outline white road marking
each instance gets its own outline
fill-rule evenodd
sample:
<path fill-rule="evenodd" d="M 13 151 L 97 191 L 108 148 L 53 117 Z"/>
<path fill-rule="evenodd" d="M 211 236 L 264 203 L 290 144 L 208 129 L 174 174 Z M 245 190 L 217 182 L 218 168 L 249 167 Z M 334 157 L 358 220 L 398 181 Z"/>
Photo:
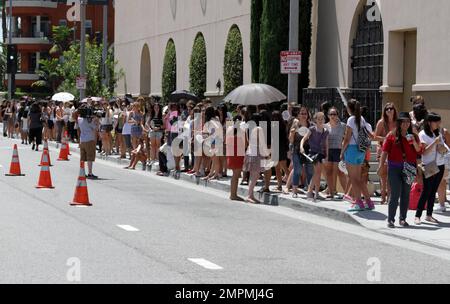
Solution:
<path fill-rule="evenodd" d="M 118 225 L 116 226 L 126 231 L 131 232 L 137 232 L 141 231 L 139 229 L 134 227 L 130 225 Z"/>
<path fill-rule="evenodd" d="M 188 260 L 205 268 L 211 270 L 221 270 L 224 268 L 211 262 L 207 260 L 200 258 L 189 258 Z"/>

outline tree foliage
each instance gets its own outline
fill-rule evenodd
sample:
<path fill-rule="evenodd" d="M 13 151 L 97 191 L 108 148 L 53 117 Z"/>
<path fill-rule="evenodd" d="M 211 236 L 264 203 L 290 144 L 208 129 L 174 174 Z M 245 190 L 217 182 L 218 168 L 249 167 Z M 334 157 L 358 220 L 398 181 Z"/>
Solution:
<path fill-rule="evenodd" d="M 279 60 L 280 52 L 289 49 L 289 24 L 290 0 L 280 0 L 276 1 L 266 0 L 252 0 L 252 29 L 251 37 L 252 49 L 251 53 L 252 67 L 252 75 L 253 81 L 269 84 L 287 93 L 287 75 L 280 75 L 280 65 Z M 302 61 L 302 73 L 299 78 L 299 89 L 306 88 L 309 86 L 309 60 L 311 53 L 311 22 L 312 0 L 298 0 L 300 5 L 299 28 L 299 50 L 303 52 Z M 259 36 L 259 45 L 257 40 Z"/>
<path fill-rule="evenodd" d="M 73 42 L 66 47 L 64 43 L 67 32 L 60 28 L 55 30 L 60 33 L 53 37 L 55 46 L 59 44 L 58 48 L 61 52 L 59 58 L 52 57 L 47 59 L 42 59 L 39 63 L 40 67 L 38 73 L 41 79 L 31 85 L 35 88 L 47 88 L 53 92 L 60 91 L 69 92 L 79 98 L 79 91 L 76 87 L 76 79 L 80 74 L 80 44 Z M 102 55 L 103 45 L 91 42 L 87 38 L 86 45 L 86 63 L 87 85 L 86 96 L 98 96 L 111 97 L 118 81 L 123 75 L 123 71 L 115 71 L 116 62 L 114 60 L 113 50 L 109 49 L 106 61 L 106 65 L 111 75 L 110 81 L 107 85 L 102 84 Z"/>
<path fill-rule="evenodd" d="M 260 44 L 261 20 L 263 8 L 262 3 L 263 5 L 263 0 L 252 0 L 251 7 L 251 42 L 250 40 L 251 46 L 250 55 L 252 67 L 252 82 L 257 83 L 259 82 L 260 56 Z"/>
<path fill-rule="evenodd" d="M 70 44 L 70 41 L 72 30 L 66 26 L 53 26 L 52 29 L 52 37 L 53 45 L 49 52 L 52 55 L 57 56 L 55 55 L 60 55 L 69 48 Z"/>
<path fill-rule="evenodd" d="M 195 39 L 192 51 L 190 62 L 190 91 L 202 99 L 204 98 L 204 93 L 206 92 L 207 84 L 207 55 L 205 39 L 201 33 L 198 33 Z"/>
<path fill-rule="evenodd" d="M 287 75 L 280 75 L 280 51 L 288 50 L 289 44 L 289 22 L 290 0 L 284 0 L 272 1 L 270 0 L 263 0 L 263 9 L 261 26 L 260 61 L 260 82 L 271 85 L 286 93 L 287 91 Z"/>
<path fill-rule="evenodd" d="M 176 50 L 174 40 L 170 39 L 167 44 L 165 54 L 163 66 L 162 81 L 162 93 L 164 101 L 168 101 L 169 97 L 176 89 L 177 68 L 176 55 Z"/>
<path fill-rule="evenodd" d="M 228 35 L 227 42 L 225 47 L 224 68 L 224 90 L 226 95 L 236 88 L 243 84 L 243 49 L 242 38 L 241 33 L 238 27 L 234 25 L 230 30 Z"/>

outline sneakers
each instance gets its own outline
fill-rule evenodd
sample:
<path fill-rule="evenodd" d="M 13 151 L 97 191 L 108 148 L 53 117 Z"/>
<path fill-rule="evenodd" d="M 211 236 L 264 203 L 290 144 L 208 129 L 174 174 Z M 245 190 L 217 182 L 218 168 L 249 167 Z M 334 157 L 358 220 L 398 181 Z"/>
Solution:
<path fill-rule="evenodd" d="M 351 197 L 348 195 L 344 195 L 343 198 L 343 200 L 352 204 L 355 204 L 355 202 L 352 197 Z"/>
<path fill-rule="evenodd" d="M 445 206 L 441 206 L 440 204 L 438 205 L 434 208 L 434 212 L 439 213 L 443 213 L 447 212 L 447 210 Z"/>
<path fill-rule="evenodd" d="M 359 200 L 355 202 L 348 211 L 349 212 L 358 212 L 365 211 L 366 209 L 364 204 L 362 200 Z"/>
<path fill-rule="evenodd" d="M 98 179 L 98 176 L 96 176 L 93 174 L 89 174 L 85 177 L 88 179 L 94 180 Z"/>
<path fill-rule="evenodd" d="M 313 193 L 309 192 L 307 194 L 307 201 L 314 202 L 316 201 L 315 196 Z"/>
<path fill-rule="evenodd" d="M 317 201 L 317 200 L 321 201 L 325 201 L 326 199 L 324 197 L 319 194 L 321 193 L 316 193 L 314 197 L 315 200 Z"/>
<path fill-rule="evenodd" d="M 367 207 L 366 209 L 371 211 L 374 210 L 375 210 L 375 205 L 372 200 L 368 199 L 370 200 L 366 200 Z"/>

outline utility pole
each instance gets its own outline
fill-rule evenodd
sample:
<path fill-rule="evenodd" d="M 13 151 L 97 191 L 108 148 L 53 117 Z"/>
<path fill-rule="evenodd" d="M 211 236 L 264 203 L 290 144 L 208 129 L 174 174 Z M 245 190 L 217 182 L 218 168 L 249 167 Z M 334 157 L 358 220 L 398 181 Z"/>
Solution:
<path fill-rule="evenodd" d="M 12 33 L 13 35 L 12 29 L 13 9 L 12 0 L 9 0 L 10 11 L 9 26 L 8 44 L 11 45 L 12 45 Z M 12 100 L 13 96 L 13 82 L 15 77 L 14 76 L 14 70 L 12 70 L 11 73 L 8 74 L 8 96 L 9 100 Z M 5 16 L 4 16 L 5 18 L 7 17 Z"/>
<path fill-rule="evenodd" d="M 290 21 L 289 44 L 289 51 L 299 51 L 299 0 L 290 0 Z M 288 76 L 288 102 L 293 102 L 298 103 L 298 74 L 294 74 L 290 73 Z"/>
<path fill-rule="evenodd" d="M 103 83 L 106 86 L 110 85 L 109 84 L 109 70 L 106 62 L 107 58 L 108 50 L 108 8 L 109 0 L 107 4 L 103 6 L 103 51 L 102 55 L 103 69 L 102 67 Z"/>
<path fill-rule="evenodd" d="M 86 46 L 86 8 L 87 0 L 81 0 L 80 3 L 80 16 L 81 22 L 80 43 L 80 76 L 82 77 L 86 77 L 86 60 L 85 62 L 86 52 L 85 48 Z M 80 100 L 83 100 L 86 96 L 86 89 L 82 88 L 81 90 L 80 88 Z"/>

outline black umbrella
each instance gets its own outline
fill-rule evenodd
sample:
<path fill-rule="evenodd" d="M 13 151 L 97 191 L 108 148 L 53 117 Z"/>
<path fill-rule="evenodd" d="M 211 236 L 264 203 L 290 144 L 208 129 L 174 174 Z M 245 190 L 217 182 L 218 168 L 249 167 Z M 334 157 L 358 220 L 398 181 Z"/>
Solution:
<path fill-rule="evenodd" d="M 199 102 L 200 100 L 196 95 L 192 93 L 185 90 L 180 90 L 182 91 L 176 91 L 171 94 L 169 98 L 170 102 L 172 102 L 176 103 L 183 99 L 186 100 L 191 100 L 195 102 Z"/>

